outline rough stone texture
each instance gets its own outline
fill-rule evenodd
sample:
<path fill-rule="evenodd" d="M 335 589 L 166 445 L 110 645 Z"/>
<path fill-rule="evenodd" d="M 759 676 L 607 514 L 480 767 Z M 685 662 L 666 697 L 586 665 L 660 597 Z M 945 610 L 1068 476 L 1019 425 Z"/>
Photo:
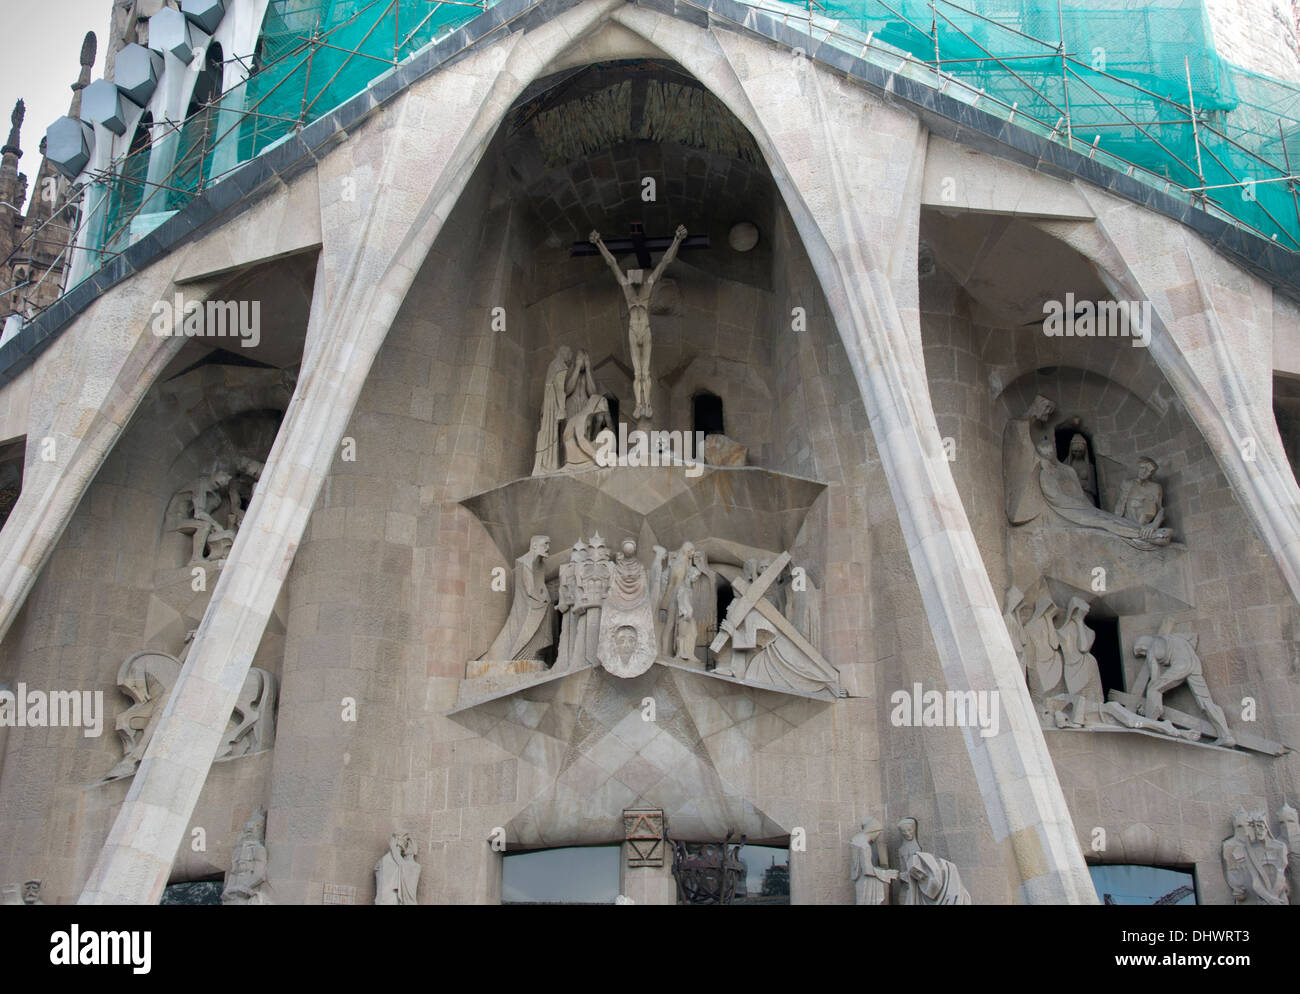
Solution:
<path fill-rule="evenodd" d="M 1174 225 L 1083 186 L 1036 182 L 1017 198 L 1016 171 L 979 155 L 958 208 L 1019 214 L 1019 219 L 923 210 L 959 152 L 927 145 L 915 119 L 770 45 L 612 2 L 584 4 L 442 69 L 375 113 L 285 191 L 106 294 L 0 397 L 7 424 L 28 437 L 27 480 L 0 542 L 1 680 L 104 689 L 113 716 L 116 665 L 153 635 L 175 635 L 150 606 L 161 570 L 184 551 L 181 536 L 159 532 L 167 499 L 211 455 L 232 416 L 286 407 L 279 371 L 207 364 L 171 379 L 200 354 L 148 333 L 149 306 L 188 279 L 187 293 L 231 293 L 216 278 L 241 266 L 289 282 L 269 257 L 319 246 L 310 316 L 282 327 L 275 366 L 303 366 L 286 419 L 168 711 L 136 779 L 86 793 L 82 786 L 112 764 L 114 743 L 68 729 L 8 731 L 0 760 L 0 880 L 43 876 L 50 900 L 154 901 L 166 882 L 218 873 L 251 810 L 268 807 L 269 876 L 279 901 L 312 903 L 343 887 L 372 900 L 374 859 L 398 824 L 419 844 L 423 901 L 499 902 L 502 860 L 487 841 L 501 827 L 511 847 L 621 840 L 624 807 L 663 806 L 693 833 L 717 832 L 725 815 L 776 841 L 801 829 L 808 851 L 791 853 L 792 901 L 850 904 L 849 841 L 866 815 L 919 817 L 927 850 L 954 862 L 977 903 L 1094 899 L 1081 858 L 1195 865 L 1203 900 L 1227 900 L 1217 855 L 1237 803 L 1277 805 L 1295 792 L 1295 757 L 1274 760 L 1143 737 L 1039 731 L 993 594 L 1026 570 L 1085 568 L 1006 528 L 1000 467 L 1002 427 L 1039 391 L 1082 420 L 1098 446 L 1106 495 L 1139 453 L 1160 459 L 1171 523 L 1186 546 L 1142 592 L 1151 610 L 1122 612 L 1124 647 L 1170 611 L 1199 633 L 1208 682 L 1235 722 L 1244 695 L 1261 702 L 1260 733 L 1298 743 L 1295 593 L 1266 561 L 1271 552 L 1287 570 L 1296 487 L 1266 404 L 1275 356 L 1292 354 L 1293 310 Z M 654 728 L 637 716 L 638 688 L 586 670 L 507 694 L 466 695 L 467 665 L 500 629 L 510 599 L 490 582 L 515 557 L 463 502 L 529 474 L 543 368 L 560 343 L 590 350 L 597 374 L 630 411 L 625 315 L 599 259 L 570 259 L 566 240 L 590 221 L 620 227 L 639 216 L 618 206 L 648 170 L 660 170 L 670 193 L 647 219 L 669 226 L 725 198 L 761 226 L 760 250 L 734 259 L 722 232 L 708 252 L 683 255 L 653 306 L 655 407 L 668 428 L 689 428 L 692 395 L 705 387 L 723 398 L 728 430 L 759 469 L 819 480 L 787 543 L 822 591 L 824 646 L 850 697 L 818 703 L 659 666 L 643 677 L 662 710 Z M 529 158 L 527 133 L 497 126 L 531 80 L 594 55 L 673 58 L 749 127 L 772 172 L 703 146 L 619 143 L 555 166 Z M 1150 352 L 1112 341 L 1084 353 L 1026 326 L 1045 294 L 1101 294 L 1127 285 L 1155 300 L 1163 338 Z M 891 693 L 914 685 L 1002 691 L 1002 734 L 891 727 Z M 232 699 L 250 664 L 282 677 L 275 751 L 207 770 Z M 622 891 L 641 904 L 673 901 L 668 870 L 623 870 Z M 1223 424 L 1246 425 L 1262 439 L 1264 482 L 1232 456 Z M 700 528 L 724 520 L 726 471 L 717 472 L 718 501 L 701 509 Z M 45 434 L 69 443 L 53 465 L 39 461 Z M 918 236 L 939 262 L 918 281 Z M 208 829 L 208 856 L 185 844 L 196 826 Z M 1092 855 L 1093 828 L 1106 828 L 1108 848 Z"/>

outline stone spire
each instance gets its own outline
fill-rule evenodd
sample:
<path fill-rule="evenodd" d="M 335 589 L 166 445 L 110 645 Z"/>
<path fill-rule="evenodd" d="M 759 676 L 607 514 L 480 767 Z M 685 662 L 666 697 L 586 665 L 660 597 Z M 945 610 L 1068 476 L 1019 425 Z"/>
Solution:
<path fill-rule="evenodd" d="M 25 102 L 20 98 L 16 103 L 11 116 L 11 128 L 7 142 L 4 147 L 0 150 L 0 154 L 7 156 L 12 153 L 15 157 L 21 157 L 20 140 L 20 132 L 25 116 Z"/>
<path fill-rule="evenodd" d="M 91 75 L 97 51 L 97 41 L 95 32 L 87 32 L 83 40 L 80 56 L 80 71 L 77 82 L 72 85 L 73 96 L 68 115 L 77 120 L 80 116 L 81 92 L 91 83 Z"/>

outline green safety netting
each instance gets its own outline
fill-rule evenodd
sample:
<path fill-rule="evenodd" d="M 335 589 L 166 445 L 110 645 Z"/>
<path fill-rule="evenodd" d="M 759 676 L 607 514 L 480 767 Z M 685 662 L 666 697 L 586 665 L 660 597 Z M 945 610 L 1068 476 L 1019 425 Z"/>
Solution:
<path fill-rule="evenodd" d="M 1101 161 L 1196 201 L 1292 250 L 1300 250 L 1300 207 L 1288 178 L 1300 164 L 1300 86 L 1246 71 L 1219 57 L 1201 0 L 929 0 L 813 0 L 800 4 L 745 0 L 873 62 L 910 56 L 928 80 L 992 113 L 1030 127 Z M 212 182 L 357 93 L 413 53 L 479 14 L 496 0 L 472 3 L 428 0 L 271 0 L 249 79 L 195 112 L 170 136 L 128 157 L 102 191 L 91 221 L 91 248 L 117 251 Z M 171 171 L 161 175 L 137 162 L 167 147 Z"/>

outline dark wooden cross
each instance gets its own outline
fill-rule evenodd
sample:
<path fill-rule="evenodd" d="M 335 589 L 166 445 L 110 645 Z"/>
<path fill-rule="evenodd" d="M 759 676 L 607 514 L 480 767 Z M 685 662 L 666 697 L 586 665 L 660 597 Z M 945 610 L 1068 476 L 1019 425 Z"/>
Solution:
<path fill-rule="evenodd" d="M 625 238 L 605 239 L 605 245 L 615 257 L 635 252 L 639 268 L 646 269 L 652 268 L 651 252 L 661 253 L 672 244 L 672 236 L 660 236 L 650 237 L 645 234 L 639 222 L 632 222 L 629 235 Z M 709 237 L 705 234 L 687 236 L 679 247 L 679 253 L 691 249 L 706 249 L 710 247 Z M 571 257 L 598 255 L 598 248 L 586 239 L 571 244 Z"/>

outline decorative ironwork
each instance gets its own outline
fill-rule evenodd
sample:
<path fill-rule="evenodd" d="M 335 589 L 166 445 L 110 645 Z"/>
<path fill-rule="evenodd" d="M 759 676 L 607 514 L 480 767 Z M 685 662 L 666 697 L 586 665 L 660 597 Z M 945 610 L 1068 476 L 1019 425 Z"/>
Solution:
<path fill-rule="evenodd" d="M 689 843 L 671 839 L 665 830 L 665 838 L 673 847 L 672 871 L 677 887 L 678 905 L 728 905 L 734 903 L 739 883 L 746 872 L 746 866 L 738 855 L 747 840 L 742 833 L 739 844 L 729 845 L 734 832 L 728 831 L 726 838 L 722 843 Z"/>

